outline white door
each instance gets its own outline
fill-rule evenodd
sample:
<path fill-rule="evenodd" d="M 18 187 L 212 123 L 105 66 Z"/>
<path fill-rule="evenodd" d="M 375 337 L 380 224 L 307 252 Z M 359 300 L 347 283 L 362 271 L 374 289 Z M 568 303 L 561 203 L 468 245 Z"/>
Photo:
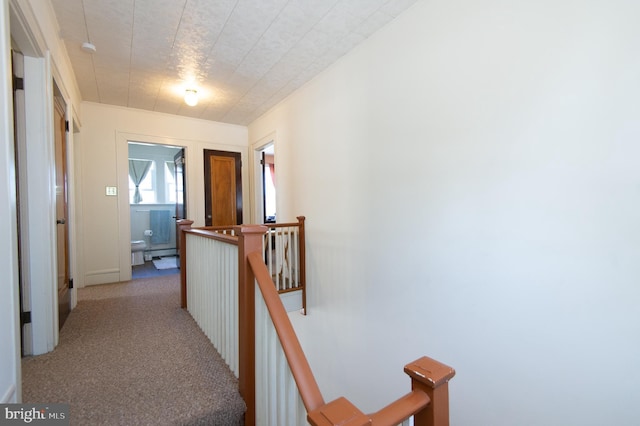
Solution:
<path fill-rule="evenodd" d="M 15 168 L 13 124 L 13 99 L 11 79 L 7 72 L 12 68 L 9 62 L 11 59 L 10 42 L 7 31 L 0 31 L 0 215 L 3 219 L 0 223 L 0 270 L 3 274 L 3 278 L 0 282 L 0 339 L 0 366 L 0 403 L 12 403 L 19 402 L 21 398 L 20 381 L 20 349 L 18 287 L 17 229 L 15 186 Z M 0 7 L 0 28 L 7 28 L 9 24 L 9 15 L 8 2 L 1 2 Z"/>

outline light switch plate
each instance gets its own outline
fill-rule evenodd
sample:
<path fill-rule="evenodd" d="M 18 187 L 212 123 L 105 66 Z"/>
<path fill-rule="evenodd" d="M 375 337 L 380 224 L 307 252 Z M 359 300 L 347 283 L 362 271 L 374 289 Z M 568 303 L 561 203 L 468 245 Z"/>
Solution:
<path fill-rule="evenodd" d="M 106 189 L 106 195 L 109 196 L 117 196 L 117 187 L 113 186 L 107 186 Z"/>

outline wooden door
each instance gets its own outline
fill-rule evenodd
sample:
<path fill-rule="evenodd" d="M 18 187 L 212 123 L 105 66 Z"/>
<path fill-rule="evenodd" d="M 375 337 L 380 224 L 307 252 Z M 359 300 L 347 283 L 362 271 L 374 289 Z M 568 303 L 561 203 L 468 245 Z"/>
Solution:
<path fill-rule="evenodd" d="M 69 271 L 68 248 L 68 237 L 67 196 L 66 139 L 66 123 L 64 109 L 57 97 L 54 103 L 55 163 L 55 173 L 56 213 L 57 267 L 58 274 L 57 279 L 58 304 L 59 312 L 59 328 L 62 327 L 70 311 Z"/>
<path fill-rule="evenodd" d="M 210 150 L 204 150 L 205 188 L 205 226 L 225 226 L 242 224 L 242 191 L 241 168 L 241 153 Z"/>

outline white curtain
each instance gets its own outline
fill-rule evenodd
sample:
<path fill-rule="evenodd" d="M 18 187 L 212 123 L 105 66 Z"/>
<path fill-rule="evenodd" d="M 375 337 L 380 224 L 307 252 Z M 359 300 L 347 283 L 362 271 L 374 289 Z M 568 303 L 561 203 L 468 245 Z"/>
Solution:
<path fill-rule="evenodd" d="M 152 164 L 152 160 L 135 160 L 129 159 L 129 174 L 131 178 L 135 185 L 135 190 L 133 202 L 136 204 L 141 203 L 143 199 L 140 193 L 139 188 L 140 183 L 144 180 L 150 169 Z"/>

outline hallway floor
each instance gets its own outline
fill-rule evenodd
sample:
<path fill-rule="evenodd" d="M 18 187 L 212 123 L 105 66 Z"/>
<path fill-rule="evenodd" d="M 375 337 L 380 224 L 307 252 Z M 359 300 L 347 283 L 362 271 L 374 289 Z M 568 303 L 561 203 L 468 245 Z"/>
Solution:
<path fill-rule="evenodd" d="M 152 261 L 145 261 L 144 265 L 132 265 L 132 279 L 149 278 L 170 275 L 179 274 L 179 268 L 165 269 L 156 269 Z"/>
<path fill-rule="evenodd" d="M 53 352 L 39 356 L 24 358 L 22 364 L 23 402 L 69 403 L 71 425 L 242 425 L 245 405 L 239 394 L 237 380 L 224 361 L 187 311 L 180 307 L 179 274 L 174 273 L 170 275 L 139 279 L 122 283 L 99 285 L 78 289 L 78 305 L 70 314 L 60 333 L 60 343 Z"/>

